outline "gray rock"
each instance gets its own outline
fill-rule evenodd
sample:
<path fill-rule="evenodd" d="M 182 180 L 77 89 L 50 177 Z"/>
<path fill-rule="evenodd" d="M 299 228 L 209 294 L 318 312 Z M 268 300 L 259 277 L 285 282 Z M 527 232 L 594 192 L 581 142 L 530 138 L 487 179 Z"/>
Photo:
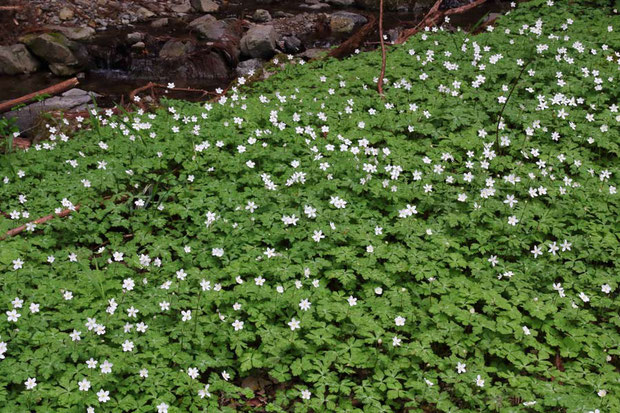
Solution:
<path fill-rule="evenodd" d="M 368 21 L 364 16 L 354 13 L 343 11 L 338 12 L 334 13 L 330 16 L 330 27 L 333 32 L 342 33 L 349 33 L 353 31 L 356 27 L 364 24 Z"/>
<path fill-rule="evenodd" d="M 253 58 L 270 58 L 275 54 L 276 50 L 275 45 L 276 47 L 277 34 L 273 26 L 267 25 L 258 25 L 251 28 L 250 29 L 241 40 L 241 49 L 242 53 Z"/>
<path fill-rule="evenodd" d="M 169 23 L 169 19 L 167 18 L 160 18 L 151 22 L 151 27 L 155 28 L 159 28 L 167 26 Z"/>
<path fill-rule="evenodd" d="M 216 19 L 215 17 L 209 14 L 207 14 L 193 20 L 189 23 L 189 27 L 194 28 L 203 24 L 215 21 Z"/>
<path fill-rule="evenodd" d="M 176 13 L 186 14 L 191 12 L 192 8 L 191 4 L 188 2 L 183 2 L 185 3 L 170 6 L 170 10 L 171 10 Z"/>
<path fill-rule="evenodd" d="M 227 31 L 227 24 L 222 21 L 213 19 L 215 20 L 207 20 L 201 23 L 194 25 L 193 28 L 198 34 L 199 37 L 208 41 L 216 41 L 222 39 L 225 35 Z"/>
<path fill-rule="evenodd" d="M 78 64 L 78 60 L 72 51 L 70 41 L 64 36 L 61 34 L 55 33 L 53 34 L 30 35 L 23 38 L 23 42 L 27 45 L 31 52 L 45 61 L 49 63 L 58 63 L 66 65 L 74 65 Z"/>
<path fill-rule="evenodd" d="M 23 44 L 14 44 L 16 45 L 4 46 L 0 46 L 0 74 L 6 74 L 11 75 L 34 72 L 39 68 L 40 64 L 38 60 L 33 56 Z"/>
<path fill-rule="evenodd" d="M 236 69 L 237 76 L 251 76 L 251 74 L 256 74 L 264 66 L 265 62 L 264 60 L 256 58 L 252 59 L 246 60 L 239 63 Z"/>
<path fill-rule="evenodd" d="M 177 40 L 170 40 L 165 43 L 159 53 L 159 57 L 166 59 L 170 59 L 179 58 L 184 56 L 194 50 L 194 46 L 190 41 L 184 42 Z"/>
<path fill-rule="evenodd" d="M 80 66 L 76 65 L 67 65 L 60 63 L 50 63 L 49 66 L 50 71 L 57 76 L 69 76 L 73 75 L 77 73 L 81 70 Z"/>
<path fill-rule="evenodd" d="M 191 5 L 196 11 L 201 12 L 210 13 L 217 12 L 219 9 L 219 5 L 213 1 L 211 0 L 191 0 Z"/>
<path fill-rule="evenodd" d="M 257 9 L 254 13 L 252 17 L 253 21 L 264 23 L 272 20 L 271 14 L 267 10 L 263 9 Z"/>
<path fill-rule="evenodd" d="M 293 15 L 289 13 L 284 12 L 284 11 L 279 10 L 274 12 L 274 16 L 272 17 L 279 18 L 292 17 Z"/>
<path fill-rule="evenodd" d="M 300 52 L 302 49 L 302 43 L 300 39 L 295 36 L 286 36 L 282 39 L 283 43 L 282 47 L 284 51 L 284 52 L 288 53 L 293 54 Z"/>
<path fill-rule="evenodd" d="M 143 40 L 144 40 L 145 36 L 145 34 L 140 32 L 135 32 L 127 34 L 127 39 L 128 43 L 133 44 L 134 44 Z"/>
<path fill-rule="evenodd" d="M 301 57 L 307 60 L 309 60 L 319 58 L 326 54 L 329 51 L 325 49 L 315 48 L 310 48 L 312 49 L 308 49 L 299 55 Z"/>
<path fill-rule="evenodd" d="M 330 5 L 326 3 L 322 3 L 320 2 L 315 4 L 309 5 L 307 7 L 308 9 L 317 10 L 325 9 L 330 7 Z"/>
<path fill-rule="evenodd" d="M 58 15 L 61 20 L 69 20 L 73 19 L 74 15 L 74 14 L 73 10 L 67 7 L 62 7 L 64 8 L 61 8 Z"/>
<path fill-rule="evenodd" d="M 39 121 L 41 113 L 53 110 L 69 110 L 91 102 L 93 96 L 100 96 L 99 95 L 79 89 L 72 89 L 59 96 L 53 97 L 39 102 L 33 103 L 23 108 L 6 113 L 5 116 L 9 118 L 16 118 L 19 129 L 23 131 L 29 129 Z"/>
<path fill-rule="evenodd" d="M 68 27 L 60 25 L 52 25 L 44 27 L 52 31 L 59 32 L 69 39 L 75 41 L 86 42 L 90 40 L 94 37 L 95 33 L 95 29 L 87 26 L 81 27 Z"/>
<path fill-rule="evenodd" d="M 140 41 L 138 42 L 137 42 L 132 45 L 131 46 L 132 49 L 139 50 L 144 49 L 146 46 L 144 42 Z"/>
<path fill-rule="evenodd" d="M 326 2 L 338 7 L 345 7 L 352 6 L 355 2 L 355 0 L 326 0 Z"/>
<path fill-rule="evenodd" d="M 155 16 L 155 13 L 148 9 L 144 7 L 140 7 L 136 12 L 137 17 L 141 20 L 145 20 L 154 16 Z"/>

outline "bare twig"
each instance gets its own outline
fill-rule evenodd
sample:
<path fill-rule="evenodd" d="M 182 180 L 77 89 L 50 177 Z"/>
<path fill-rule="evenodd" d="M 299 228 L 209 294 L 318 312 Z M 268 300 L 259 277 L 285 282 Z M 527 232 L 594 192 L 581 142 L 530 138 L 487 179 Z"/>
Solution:
<path fill-rule="evenodd" d="M 380 0 L 380 6 L 379 27 L 379 31 L 381 50 L 382 62 L 380 75 L 378 81 L 378 92 L 382 98 L 384 98 L 383 85 L 383 80 L 385 75 L 386 65 L 386 51 L 384 39 L 383 28 L 383 18 L 384 4 L 384 0 Z"/>
<path fill-rule="evenodd" d="M 0 237 L 0 241 L 5 239 L 19 234 L 26 229 L 28 224 L 41 224 L 51 220 L 57 217 L 61 218 L 71 214 L 73 211 L 77 211 L 80 209 L 80 205 L 76 205 L 73 210 L 69 209 L 66 209 L 57 214 L 50 214 L 46 216 L 37 219 L 29 223 L 10 230 Z"/>
<path fill-rule="evenodd" d="M 363 41 L 372 31 L 376 23 L 377 18 L 373 15 L 367 17 L 368 21 L 365 25 L 360 28 L 357 32 L 339 46 L 328 53 L 328 57 L 341 58 L 351 54 L 354 50 L 360 46 Z"/>

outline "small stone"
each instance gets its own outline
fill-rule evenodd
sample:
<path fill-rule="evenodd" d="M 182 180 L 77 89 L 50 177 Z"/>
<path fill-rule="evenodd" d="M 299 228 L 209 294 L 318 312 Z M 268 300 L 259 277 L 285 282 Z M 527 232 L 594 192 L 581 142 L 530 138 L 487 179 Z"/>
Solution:
<path fill-rule="evenodd" d="M 216 19 L 215 17 L 209 14 L 207 14 L 193 20 L 189 23 L 189 27 L 194 28 L 201 25 L 215 21 Z"/>
<path fill-rule="evenodd" d="M 192 8 L 191 4 L 188 2 L 183 2 L 185 3 L 174 5 L 173 4 L 170 8 L 173 12 L 182 14 L 186 14 L 191 12 Z"/>
<path fill-rule="evenodd" d="M 151 23 L 151 27 L 155 28 L 159 28 L 167 26 L 169 23 L 169 19 L 167 18 L 160 18 L 155 20 Z"/>
<path fill-rule="evenodd" d="M 195 10 L 199 12 L 210 13 L 217 12 L 219 9 L 219 5 L 213 1 L 211 0 L 191 0 L 191 5 Z"/>
<path fill-rule="evenodd" d="M 127 34 L 127 39 L 128 43 L 133 44 L 134 44 L 141 41 L 145 38 L 145 34 L 140 32 L 135 32 Z"/>
<path fill-rule="evenodd" d="M 237 76 L 250 76 L 251 72 L 255 74 L 265 65 L 265 61 L 261 59 L 255 58 L 256 59 L 251 59 L 240 62 L 237 66 L 236 70 Z"/>
<path fill-rule="evenodd" d="M 257 9 L 254 13 L 252 17 L 253 21 L 264 23 L 272 20 L 272 18 L 268 10 L 262 9 Z"/>
<path fill-rule="evenodd" d="M 300 52 L 302 49 L 302 43 L 300 39 L 295 36 L 286 36 L 282 39 L 283 41 L 283 49 L 285 53 L 295 54 L 296 53 Z"/>
<path fill-rule="evenodd" d="M 352 6 L 355 2 L 355 0 L 326 0 L 326 2 L 338 7 L 345 7 Z"/>
<path fill-rule="evenodd" d="M 154 16 L 155 16 L 155 13 L 148 9 L 144 7 L 140 7 L 136 12 L 136 14 L 140 20 L 145 20 Z"/>
<path fill-rule="evenodd" d="M 73 10 L 67 7 L 62 7 L 59 13 L 59 18 L 62 20 L 69 20 L 73 19 L 74 15 L 74 14 Z"/>
<path fill-rule="evenodd" d="M 144 49 L 146 46 L 144 42 L 140 41 L 138 42 L 137 42 L 132 45 L 131 46 L 132 49 L 139 50 Z"/>
<path fill-rule="evenodd" d="M 191 42 L 184 42 L 177 40 L 170 40 L 166 42 L 159 53 L 159 57 L 163 58 L 172 59 L 181 57 L 191 52 L 194 48 Z"/>

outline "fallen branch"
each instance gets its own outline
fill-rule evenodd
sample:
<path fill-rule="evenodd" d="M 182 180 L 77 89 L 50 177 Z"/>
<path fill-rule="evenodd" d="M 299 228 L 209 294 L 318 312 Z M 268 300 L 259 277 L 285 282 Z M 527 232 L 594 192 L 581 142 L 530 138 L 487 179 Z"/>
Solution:
<path fill-rule="evenodd" d="M 469 4 L 460 7 L 444 10 L 438 10 L 443 0 L 438 0 L 424 17 L 421 22 L 414 27 L 403 31 L 399 36 L 395 43 L 398 44 L 403 44 L 409 38 L 425 28 L 435 26 L 440 21 L 447 16 L 463 13 L 480 5 L 486 2 L 488 0 L 476 0 Z"/>
<path fill-rule="evenodd" d="M 374 28 L 377 18 L 373 15 L 368 16 L 368 22 L 363 26 L 353 35 L 339 46 L 328 53 L 327 57 L 341 58 L 349 55 L 362 44 L 363 40 L 371 33 Z"/>
<path fill-rule="evenodd" d="M 382 62 L 380 75 L 378 81 L 378 92 L 382 98 L 384 98 L 383 85 L 383 80 L 385 75 L 386 65 L 386 52 L 384 39 L 383 28 L 383 21 L 384 1 L 380 0 L 380 8 L 379 27 L 379 31 L 381 50 Z"/>
<path fill-rule="evenodd" d="M 0 11 L 15 11 L 23 9 L 23 6 L 19 5 L 15 5 L 13 6 L 0 6 Z"/>
<path fill-rule="evenodd" d="M 0 113 L 3 113 L 20 104 L 29 102 L 39 96 L 46 94 L 51 95 L 55 95 L 66 91 L 80 84 L 77 78 L 72 78 L 57 84 L 49 87 L 26 95 L 19 98 L 4 102 L 0 104 Z"/>
<path fill-rule="evenodd" d="M 10 230 L 0 237 L 0 241 L 5 239 L 19 234 L 25 230 L 29 224 L 34 224 L 36 225 L 44 223 L 53 219 L 57 217 L 61 218 L 71 214 L 73 211 L 77 211 L 80 209 L 80 205 L 76 205 L 73 210 L 70 209 L 66 209 L 57 214 L 54 213 L 37 219 L 26 224 Z"/>
<path fill-rule="evenodd" d="M 138 104 L 141 108 L 145 108 L 141 102 L 136 102 L 135 99 L 138 93 L 151 89 L 151 93 L 156 88 L 169 90 L 174 91 L 188 92 L 197 93 L 202 93 L 201 97 L 208 95 L 213 95 L 217 96 L 217 93 L 208 91 L 203 89 L 185 88 L 168 88 L 166 85 L 150 82 L 145 85 L 137 88 L 131 91 L 129 95 L 129 101 Z"/>

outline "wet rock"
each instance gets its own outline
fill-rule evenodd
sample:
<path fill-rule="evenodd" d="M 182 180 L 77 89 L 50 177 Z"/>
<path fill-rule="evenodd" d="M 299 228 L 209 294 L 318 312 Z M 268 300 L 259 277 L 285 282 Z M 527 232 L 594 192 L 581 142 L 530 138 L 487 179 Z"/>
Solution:
<path fill-rule="evenodd" d="M 58 96 L 46 99 L 42 101 L 31 104 L 23 108 L 6 113 L 6 117 L 11 118 L 16 118 L 19 129 L 23 131 L 32 128 L 38 121 L 41 113 L 53 110 L 69 110 L 91 102 L 93 96 L 100 96 L 80 89 L 74 88 Z"/>
<path fill-rule="evenodd" d="M 180 58 L 192 52 L 194 48 L 190 41 L 184 42 L 177 40 L 170 40 L 165 43 L 159 53 L 159 57 L 166 59 Z"/>
<path fill-rule="evenodd" d="M 213 1 L 211 0 L 191 0 L 191 5 L 196 11 L 201 12 L 210 13 L 217 12 L 219 9 L 219 5 Z"/>
<path fill-rule="evenodd" d="M 135 32 L 127 34 L 127 42 L 131 44 L 134 44 L 140 42 L 145 39 L 145 34 L 140 32 Z"/>
<path fill-rule="evenodd" d="M 328 8 L 330 7 L 330 5 L 326 3 L 316 2 L 318 3 L 310 4 L 304 4 L 299 7 L 302 7 L 307 8 L 313 10 L 318 10 Z"/>
<path fill-rule="evenodd" d="M 347 7 L 352 6 L 355 2 L 355 0 L 326 0 L 326 2 L 338 7 Z"/>
<path fill-rule="evenodd" d="M 185 2 L 183 3 L 170 6 L 170 10 L 171 10 L 176 13 L 185 14 L 189 13 L 192 11 L 192 7 L 190 3 L 189 2 Z"/>
<path fill-rule="evenodd" d="M 282 40 L 282 49 L 283 49 L 285 53 L 294 54 L 300 52 L 302 49 L 302 43 L 300 39 L 295 36 L 285 36 Z"/>
<path fill-rule="evenodd" d="M 38 60 L 33 56 L 23 44 L 14 44 L 16 45 L 4 46 L 0 46 L 0 74 L 6 74 L 11 75 L 34 72 L 39 68 L 40 64 Z"/>
<path fill-rule="evenodd" d="M 60 63 L 49 63 L 49 68 L 52 73 L 57 76 L 70 76 L 80 72 L 81 68 L 79 66 L 71 65 L 67 65 Z"/>
<path fill-rule="evenodd" d="M 292 17 L 293 15 L 289 13 L 284 12 L 284 11 L 279 10 L 274 12 L 274 16 L 275 18 L 279 18 Z"/>
<path fill-rule="evenodd" d="M 307 60 L 309 60 L 319 58 L 325 55 L 328 51 L 324 49 L 316 48 L 310 48 L 312 49 L 308 49 L 299 55 L 301 57 Z"/>
<path fill-rule="evenodd" d="M 209 14 L 205 15 L 191 21 L 189 24 L 189 28 L 194 28 L 203 24 L 211 22 L 216 21 L 215 17 Z"/>
<path fill-rule="evenodd" d="M 276 50 L 275 45 L 276 47 L 277 34 L 273 26 L 267 25 L 258 25 L 251 28 L 250 29 L 241 40 L 241 50 L 244 55 L 254 58 L 269 58 L 275 54 Z"/>
<path fill-rule="evenodd" d="M 73 10 L 67 7 L 64 7 L 60 9 L 59 14 L 59 18 L 64 21 L 73 19 L 74 15 L 74 14 Z"/>
<path fill-rule="evenodd" d="M 271 14 L 267 10 L 263 9 L 257 9 L 254 13 L 252 17 L 253 21 L 264 23 L 272 20 Z"/>
<path fill-rule="evenodd" d="M 260 70 L 264 66 L 265 62 L 264 60 L 257 58 L 246 60 L 239 63 L 236 69 L 237 76 L 251 76 Z"/>
<path fill-rule="evenodd" d="M 136 12 L 137 17 L 141 20 L 145 20 L 155 16 L 155 13 L 148 9 L 144 7 L 140 7 Z"/>
<path fill-rule="evenodd" d="M 70 48 L 72 46 L 67 38 L 61 34 L 56 33 L 52 34 L 30 35 L 23 38 L 22 40 L 28 47 L 32 53 L 48 63 L 58 63 L 68 65 L 74 65 L 78 64 L 78 60 Z"/>
<path fill-rule="evenodd" d="M 159 28 L 167 26 L 169 23 L 169 19 L 167 18 L 160 18 L 151 22 L 151 27 L 155 28 Z"/>
<path fill-rule="evenodd" d="M 92 39 L 95 34 L 95 30 L 92 28 L 87 26 L 81 27 L 74 27 L 58 26 L 53 25 L 49 26 L 46 26 L 46 29 L 61 33 L 67 38 L 71 40 L 82 42 L 86 42 Z"/>
<path fill-rule="evenodd" d="M 333 32 L 342 33 L 350 33 L 358 26 L 365 24 L 367 20 L 364 16 L 354 13 L 343 11 L 339 11 L 331 15 L 330 23 L 330 27 Z"/>

